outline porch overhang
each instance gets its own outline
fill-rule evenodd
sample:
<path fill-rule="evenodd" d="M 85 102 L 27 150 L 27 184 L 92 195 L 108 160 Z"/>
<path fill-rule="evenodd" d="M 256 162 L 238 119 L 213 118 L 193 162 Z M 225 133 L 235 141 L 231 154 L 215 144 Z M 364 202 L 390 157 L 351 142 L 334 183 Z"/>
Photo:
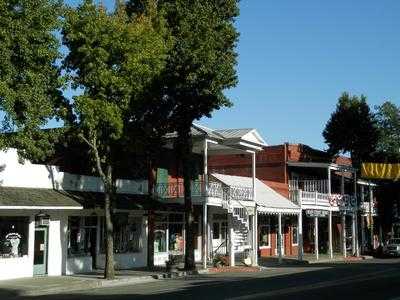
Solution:
<path fill-rule="evenodd" d="M 301 211 L 301 209 L 283 208 L 266 207 L 262 206 L 257 206 L 257 211 L 259 214 L 274 215 L 282 214 L 285 215 L 298 215 Z"/>
<path fill-rule="evenodd" d="M 84 208 L 79 202 L 77 197 L 67 192 L 63 191 L 48 189 L 31 188 L 11 187 L 0 187 L 0 210 L 79 210 Z"/>

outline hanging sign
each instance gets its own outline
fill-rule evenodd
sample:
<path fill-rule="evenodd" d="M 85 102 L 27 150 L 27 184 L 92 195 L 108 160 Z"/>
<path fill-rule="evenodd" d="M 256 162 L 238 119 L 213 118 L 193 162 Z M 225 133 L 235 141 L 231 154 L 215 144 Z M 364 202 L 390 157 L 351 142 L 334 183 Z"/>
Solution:
<path fill-rule="evenodd" d="M 322 210 L 306 210 L 305 212 L 307 217 L 327 217 L 328 215 L 328 211 Z"/>

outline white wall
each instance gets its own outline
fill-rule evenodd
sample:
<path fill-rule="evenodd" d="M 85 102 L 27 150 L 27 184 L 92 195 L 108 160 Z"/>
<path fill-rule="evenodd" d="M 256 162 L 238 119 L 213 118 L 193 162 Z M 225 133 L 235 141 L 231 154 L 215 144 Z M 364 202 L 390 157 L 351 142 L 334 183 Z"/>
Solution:
<path fill-rule="evenodd" d="M 48 237 L 48 276 L 58 276 L 62 275 L 63 251 L 63 246 L 62 241 L 65 239 L 62 237 L 63 231 L 62 233 L 63 225 L 62 227 L 63 219 L 58 213 L 55 213 L 50 216 L 51 217 L 50 222 L 48 229 L 49 230 Z"/>
<path fill-rule="evenodd" d="M 6 151 L 0 151 L 0 166 L 4 166 L 5 169 L 0 173 L 0 185 L 7 187 L 43 188 L 52 189 L 77 191 L 100 192 L 104 192 L 104 186 L 100 178 L 92 176 L 85 176 L 64 172 L 60 172 L 56 166 L 52 166 L 33 164 L 26 159 L 22 164 L 18 159 L 18 155 L 16 149 L 10 149 Z M 117 193 L 138 194 L 147 194 L 147 180 L 121 180 L 116 181 L 117 189 Z"/>
<path fill-rule="evenodd" d="M 90 256 L 83 256 L 79 257 L 73 257 L 67 258 L 66 265 L 66 270 L 64 274 L 69 275 L 71 275 L 79 273 L 84 273 L 91 272 L 92 270 L 92 257 Z"/>
<path fill-rule="evenodd" d="M 20 258 L 0 258 L 0 280 L 12 279 L 28 277 L 33 277 L 33 266 L 30 262 L 31 260 L 29 256 L 25 256 Z"/>
<path fill-rule="evenodd" d="M 0 280 L 20 278 L 29 277 L 33 276 L 34 238 L 34 234 L 35 226 L 34 217 L 31 211 L 22 212 L 20 211 L 0 211 L 0 216 L 24 216 L 30 218 L 28 230 L 28 253 L 22 257 L 14 258 L 0 258 Z"/>
<path fill-rule="evenodd" d="M 20 278 L 33 276 L 34 249 L 35 229 L 35 215 L 38 211 L 26 210 L 0 210 L 0 216 L 30 216 L 28 243 L 28 254 L 23 257 L 17 258 L 0 258 L 0 280 Z M 48 227 L 48 268 L 47 272 L 49 276 L 58 276 L 65 274 L 66 254 L 66 229 L 68 217 L 66 212 L 45 211 L 45 213 L 50 215 L 50 223 Z"/>
<path fill-rule="evenodd" d="M 126 253 L 114 254 L 115 267 L 117 270 L 120 269 L 127 269 L 147 266 L 147 258 L 146 253 L 142 251 L 143 252 L 135 253 Z M 98 268 L 103 269 L 105 265 L 105 254 L 101 254 L 97 256 L 97 261 L 96 263 Z"/>

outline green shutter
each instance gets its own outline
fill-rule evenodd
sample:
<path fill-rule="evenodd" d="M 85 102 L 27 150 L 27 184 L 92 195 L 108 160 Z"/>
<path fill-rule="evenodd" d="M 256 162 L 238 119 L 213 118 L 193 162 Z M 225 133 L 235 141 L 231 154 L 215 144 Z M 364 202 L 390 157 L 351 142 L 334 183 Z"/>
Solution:
<path fill-rule="evenodd" d="M 158 168 L 157 171 L 157 183 L 168 183 L 168 170 L 163 168 Z"/>

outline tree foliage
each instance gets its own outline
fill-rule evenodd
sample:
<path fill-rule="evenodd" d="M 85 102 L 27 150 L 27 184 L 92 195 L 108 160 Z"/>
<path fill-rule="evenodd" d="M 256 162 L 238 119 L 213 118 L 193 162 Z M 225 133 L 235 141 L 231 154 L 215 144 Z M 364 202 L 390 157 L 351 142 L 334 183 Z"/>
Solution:
<path fill-rule="evenodd" d="M 74 127 L 78 132 L 80 137 L 87 145 L 96 170 L 104 182 L 105 190 L 105 206 L 107 241 L 106 263 L 105 278 L 114 278 L 113 253 L 113 226 L 111 216 L 112 199 L 115 192 L 115 170 L 121 162 L 119 152 L 123 147 L 127 148 L 135 142 L 132 133 L 137 132 L 138 128 L 146 128 L 142 123 L 150 106 L 146 103 L 145 96 L 152 86 L 157 77 L 161 74 L 165 66 L 170 41 L 162 20 L 154 10 L 148 14 L 136 13 L 129 18 L 122 4 L 118 5 L 116 11 L 109 13 L 102 7 L 95 4 L 91 0 L 86 0 L 78 8 L 69 10 L 66 15 L 65 25 L 63 29 L 63 41 L 70 51 L 64 61 L 64 65 L 69 74 L 73 87 L 83 89 L 82 94 L 74 97 L 73 108 L 77 115 Z"/>
<path fill-rule="evenodd" d="M 381 105 L 376 108 L 377 110 L 376 116 L 379 133 L 377 148 L 377 156 L 384 157 L 388 160 L 399 161 L 400 159 L 400 108 L 393 103 L 388 101 Z"/>
<path fill-rule="evenodd" d="M 162 85 L 159 91 L 160 97 L 166 100 L 172 128 L 178 132 L 177 146 L 183 167 L 185 198 L 186 247 L 185 264 L 186 269 L 194 269 L 194 265 L 193 210 L 191 198 L 191 157 L 192 147 L 190 133 L 192 122 L 204 116 L 210 117 L 213 110 L 232 105 L 223 91 L 236 85 L 237 77 L 235 68 L 237 56 L 235 51 L 238 35 L 233 23 L 238 14 L 238 4 L 236 0 L 221 1 L 217 0 L 160 0 L 157 7 L 164 12 L 168 27 L 172 35 L 173 43 L 162 78 Z M 130 0 L 127 6 L 129 13 L 146 10 L 146 0 Z"/>
<path fill-rule="evenodd" d="M 371 111 L 366 101 L 366 97 L 362 95 L 359 97 L 354 95 L 352 96 L 347 93 L 343 93 L 339 99 L 335 110 L 327 123 L 323 132 L 323 136 L 329 147 L 328 152 L 333 155 L 340 153 L 350 153 L 353 162 L 356 166 L 363 160 L 368 159 L 375 150 L 378 137 L 378 131 L 376 127 L 376 121 L 374 115 Z"/>
<path fill-rule="evenodd" d="M 57 61 L 60 57 L 59 52 L 59 42 L 55 33 L 60 27 L 60 18 L 62 11 L 62 2 L 55 0 L 6 0 L 0 2 L 0 109 L 4 115 L 1 126 L 1 133 L 14 133 L 2 135 L 0 141 L 0 147 L 15 147 L 19 149 L 19 153 L 28 158 L 35 159 L 43 159 L 52 151 L 54 142 L 57 136 L 55 131 L 45 131 L 41 130 L 53 117 L 61 118 L 71 117 L 66 107 L 66 102 L 61 93 L 62 86 Z"/>

